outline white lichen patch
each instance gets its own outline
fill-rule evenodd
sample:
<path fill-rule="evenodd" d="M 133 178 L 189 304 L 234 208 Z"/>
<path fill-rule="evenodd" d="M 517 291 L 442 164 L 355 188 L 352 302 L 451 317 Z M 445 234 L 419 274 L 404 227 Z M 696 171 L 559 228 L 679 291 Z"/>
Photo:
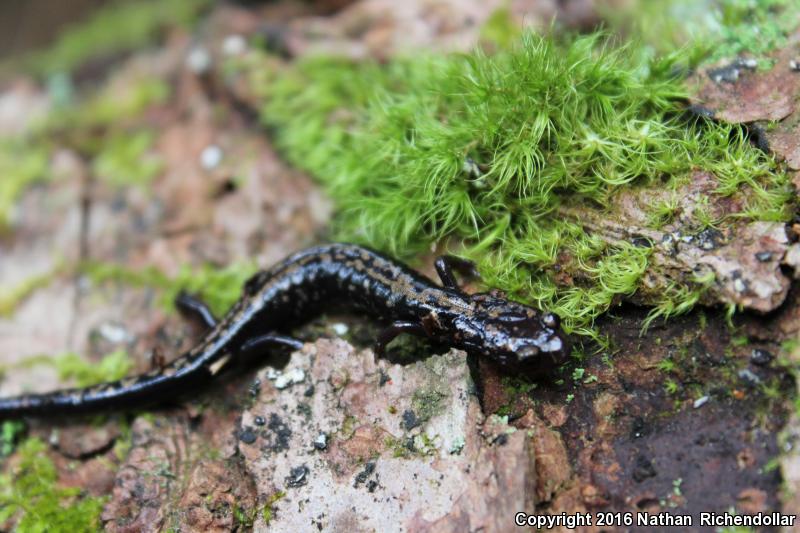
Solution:
<path fill-rule="evenodd" d="M 278 373 L 274 380 L 275 389 L 276 388 L 280 390 L 285 389 L 293 385 L 301 383 L 304 381 L 306 376 L 304 370 L 300 368 L 293 368 L 284 373 Z"/>
<path fill-rule="evenodd" d="M 288 368 L 305 371 L 306 385 L 278 390 L 267 381 L 253 407 L 243 413 L 242 426 L 256 429 L 256 441 L 237 443 L 261 495 L 286 493 L 276 504 L 268 525 L 259 517 L 255 531 L 307 530 L 310 524 L 324 531 L 348 530 L 356 522 L 362 530 L 388 531 L 415 530 L 466 517 L 471 529 L 494 527 L 500 518 L 495 509 L 528 508 L 533 504 L 533 463 L 527 450 L 531 439 L 522 432 L 510 433 L 508 424 L 497 422 L 493 425 L 509 438 L 493 443 L 484 437 L 483 418 L 463 354 L 455 351 L 404 366 L 375 361 L 370 350 L 358 352 L 342 340 L 320 340 L 292 354 Z M 324 433 L 326 446 L 313 446 Z"/>

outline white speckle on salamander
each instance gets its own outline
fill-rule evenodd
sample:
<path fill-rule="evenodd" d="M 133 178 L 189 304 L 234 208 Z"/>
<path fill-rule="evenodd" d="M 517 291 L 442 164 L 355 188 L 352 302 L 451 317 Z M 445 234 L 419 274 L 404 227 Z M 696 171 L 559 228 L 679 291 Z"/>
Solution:
<path fill-rule="evenodd" d="M 556 335 L 552 335 L 544 341 L 538 340 L 537 345 L 542 352 L 557 352 L 563 349 L 563 341 Z"/>

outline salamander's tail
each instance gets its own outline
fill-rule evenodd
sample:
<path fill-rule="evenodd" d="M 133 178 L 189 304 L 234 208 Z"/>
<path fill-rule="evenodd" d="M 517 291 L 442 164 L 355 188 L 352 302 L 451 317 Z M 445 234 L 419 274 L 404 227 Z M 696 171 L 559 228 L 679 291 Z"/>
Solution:
<path fill-rule="evenodd" d="M 196 377 L 195 373 L 187 372 L 181 376 L 174 375 L 170 377 L 160 374 L 145 374 L 85 388 L 65 389 L 43 394 L 29 394 L 4 398 L 0 398 L 0 420 L 15 419 L 27 416 L 50 417 L 65 415 L 90 414 L 115 409 L 141 407 L 157 402 L 175 394 L 184 385 Z"/>

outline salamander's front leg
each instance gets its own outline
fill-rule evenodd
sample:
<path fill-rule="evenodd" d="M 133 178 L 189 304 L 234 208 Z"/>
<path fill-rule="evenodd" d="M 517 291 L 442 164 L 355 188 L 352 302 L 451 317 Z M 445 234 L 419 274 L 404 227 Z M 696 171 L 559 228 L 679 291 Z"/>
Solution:
<path fill-rule="evenodd" d="M 392 340 L 401 334 L 406 333 L 427 337 L 428 335 L 423 326 L 417 323 L 404 321 L 397 321 L 379 333 L 374 349 L 376 360 L 385 357 L 385 348 Z"/>
<path fill-rule="evenodd" d="M 216 325 L 217 321 L 210 309 L 201 299 L 184 292 L 179 292 L 174 301 L 175 306 L 183 316 L 191 320 L 195 320 L 209 329 L 213 329 Z"/>
<path fill-rule="evenodd" d="M 238 355 L 246 357 L 253 355 L 259 355 L 270 348 L 279 347 L 284 347 L 294 351 L 299 350 L 303 347 L 303 342 L 294 338 L 273 333 L 269 333 L 251 338 L 244 342 L 238 350 Z"/>
<path fill-rule="evenodd" d="M 464 276 L 479 278 L 480 276 L 474 263 L 471 261 L 451 255 L 445 255 L 437 258 L 434 264 L 438 274 L 444 286 L 452 289 L 461 290 L 455 277 L 454 271 Z"/>

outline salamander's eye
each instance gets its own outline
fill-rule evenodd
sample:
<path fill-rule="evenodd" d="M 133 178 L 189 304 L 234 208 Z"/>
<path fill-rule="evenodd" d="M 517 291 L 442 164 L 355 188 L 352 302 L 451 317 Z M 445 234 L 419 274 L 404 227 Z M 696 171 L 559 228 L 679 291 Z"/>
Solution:
<path fill-rule="evenodd" d="M 558 316 L 552 313 L 547 313 L 542 316 L 542 323 L 546 326 L 554 329 L 559 327 L 560 320 L 559 320 Z"/>

